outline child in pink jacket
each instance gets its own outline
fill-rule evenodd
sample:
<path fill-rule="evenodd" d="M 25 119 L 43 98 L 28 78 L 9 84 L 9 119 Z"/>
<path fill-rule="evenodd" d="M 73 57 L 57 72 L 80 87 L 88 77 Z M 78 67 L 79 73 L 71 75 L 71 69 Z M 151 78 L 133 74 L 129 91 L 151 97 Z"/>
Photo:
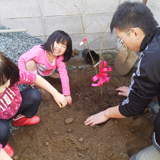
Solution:
<path fill-rule="evenodd" d="M 61 108 L 67 105 L 67 100 L 65 96 L 61 94 L 49 83 L 43 78 L 40 76 L 33 73 L 29 71 L 23 72 L 25 71 L 19 71 L 17 65 L 12 62 L 9 58 L 6 58 L 0 51 L 0 159 L 7 159 L 7 154 L 12 157 L 14 153 L 14 152 L 11 146 L 7 143 L 8 141 L 10 132 L 9 127 L 8 120 L 12 119 L 12 125 L 16 127 L 28 125 L 34 125 L 40 122 L 40 118 L 36 115 L 42 98 L 40 92 L 37 90 L 32 88 L 23 90 L 24 91 L 19 91 L 18 85 L 22 84 L 26 84 L 31 85 L 35 83 L 37 85 L 46 90 L 52 95 L 59 106 Z M 5 152 L 7 153 L 6 155 Z"/>
<path fill-rule="evenodd" d="M 60 77 L 62 88 L 62 94 L 66 96 L 68 103 L 68 104 L 72 104 L 72 99 L 70 95 L 69 77 L 68 76 L 65 62 L 66 62 L 71 58 L 72 50 L 72 43 L 71 39 L 69 35 L 63 31 L 58 30 L 58 31 L 53 32 L 49 37 L 46 43 L 39 45 L 37 45 L 32 48 L 27 52 L 20 56 L 19 60 L 18 61 L 18 66 L 20 70 L 25 71 L 31 71 L 39 75 L 44 76 L 49 76 L 53 78 L 58 78 Z M 58 69 L 59 74 L 54 71 Z"/>

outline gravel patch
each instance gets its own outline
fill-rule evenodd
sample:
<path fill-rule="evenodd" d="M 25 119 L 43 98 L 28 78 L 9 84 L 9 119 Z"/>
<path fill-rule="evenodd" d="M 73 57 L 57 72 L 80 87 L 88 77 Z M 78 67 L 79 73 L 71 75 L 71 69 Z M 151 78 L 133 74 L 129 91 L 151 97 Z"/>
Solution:
<path fill-rule="evenodd" d="M 38 44 L 41 44 L 45 42 L 41 40 L 24 32 L 18 32 L 16 33 L 0 33 L 0 51 L 4 53 L 5 56 L 9 57 L 16 63 L 17 63 L 19 56 L 27 51 L 34 46 Z M 1 26 L 0 24 L 0 30 L 9 30 L 9 28 L 4 27 L 6 26 Z"/>

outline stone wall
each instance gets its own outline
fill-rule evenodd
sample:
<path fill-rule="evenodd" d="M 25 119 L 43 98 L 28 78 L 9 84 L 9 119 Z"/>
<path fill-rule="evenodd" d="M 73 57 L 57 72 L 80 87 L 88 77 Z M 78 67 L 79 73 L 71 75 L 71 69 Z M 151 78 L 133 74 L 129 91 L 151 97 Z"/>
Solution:
<path fill-rule="evenodd" d="M 73 49 L 75 48 L 79 50 L 82 50 L 87 47 L 86 43 L 81 46 L 79 44 L 85 36 L 88 38 L 90 49 L 98 50 L 102 48 L 105 50 L 116 50 L 118 45 L 117 38 L 115 33 L 111 34 L 108 26 L 115 11 L 118 5 L 125 0 L 113 0 L 115 1 L 107 0 L 58 0 L 60 1 L 54 0 L 0 0 L 0 24 L 13 29 L 19 29 L 26 28 L 28 34 L 39 38 L 44 41 L 47 39 L 50 34 L 56 30 L 63 30 L 68 33 L 71 37 L 73 41 Z M 160 1 L 156 0 L 148 0 L 147 5 L 153 12 L 157 21 L 160 21 L 159 15 Z"/>

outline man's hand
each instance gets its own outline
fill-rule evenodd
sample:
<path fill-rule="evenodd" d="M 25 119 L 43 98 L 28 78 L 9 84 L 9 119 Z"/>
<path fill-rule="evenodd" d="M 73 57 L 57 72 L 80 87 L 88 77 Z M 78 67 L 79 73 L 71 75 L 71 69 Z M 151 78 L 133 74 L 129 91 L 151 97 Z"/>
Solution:
<path fill-rule="evenodd" d="M 109 118 L 107 118 L 106 114 L 105 116 L 105 111 L 106 110 L 102 111 L 94 115 L 93 115 L 86 119 L 85 123 L 84 121 L 85 125 L 95 126 L 94 125 L 102 123 L 107 121 Z"/>
<path fill-rule="evenodd" d="M 128 93 L 129 87 L 123 86 L 124 87 L 120 87 L 115 90 L 119 91 L 118 94 L 119 95 L 121 95 L 127 97 Z"/>

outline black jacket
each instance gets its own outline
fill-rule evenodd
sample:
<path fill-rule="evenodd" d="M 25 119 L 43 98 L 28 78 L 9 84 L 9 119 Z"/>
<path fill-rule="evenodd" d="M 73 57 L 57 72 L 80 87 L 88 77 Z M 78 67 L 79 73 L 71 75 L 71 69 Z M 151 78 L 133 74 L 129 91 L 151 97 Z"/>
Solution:
<path fill-rule="evenodd" d="M 143 40 L 140 48 L 140 52 L 139 63 L 138 63 L 136 72 L 132 74 L 131 85 L 129 86 L 129 90 L 127 98 L 120 104 L 119 109 L 120 113 L 124 116 L 128 117 L 130 116 L 139 115 L 143 113 L 145 108 L 146 108 L 153 98 L 157 96 L 160 91 L 160 28 L 156 28 L 152 33 L 145 36 Z"/>

